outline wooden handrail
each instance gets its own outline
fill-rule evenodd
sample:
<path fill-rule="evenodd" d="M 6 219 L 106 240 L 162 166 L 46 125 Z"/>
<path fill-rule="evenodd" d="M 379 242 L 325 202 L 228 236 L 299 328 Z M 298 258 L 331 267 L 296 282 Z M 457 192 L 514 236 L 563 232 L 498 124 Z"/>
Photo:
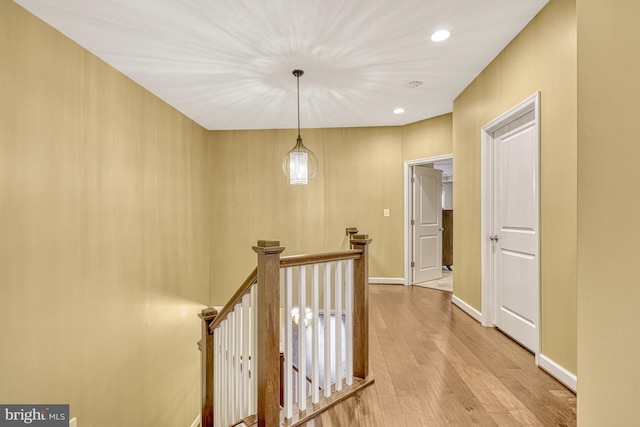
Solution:
<path fill-rule="evenodd" d="M 280 258 L 280 267 L 289 267 L 307 265 L 318 263 L 329 262 L 352 259 L 360 259 L 362 255 L 362 249 L 351 249 L 349 250 L 328 252 L 316 254 L 306 254 L 286 256 Z"/>
<path fill-rule="evenodd" d="M 244 296 L 247 292 L 248 293 L 252 285 L 257 282 L 257 268 L 255 268 L 251 274 L 247 278 L 244 282 L 238 289 L 232 297 L 222 309 L 218 313 L 216 317 L 213 322 L 209 326 L 209 333 L 212 334 L 216 327 L 225 319 L 227 315 Z"/>
<path fill-rule="evenodd" d="M 298 373 L 299 375 L 300 373 L 299 367 L 296 364 L 292 363 L 292 369 Z M 305 375 L 306 381 L 310 384 L 312 383 L 312 379 L 307 375 Z M 322 390 L 322 387 L 320 387 L 320 390 Z"/>
<path fill-rule="evenodd" d="M 349 249 L 351 250 L 329 252 L 316 254 L 307 254 L 293 255 L 280 258 L 280 267 L 286 267 L 308 265 L 316 263 L 338 261 L 338 260 L 359 259 L 362 255 L 362 250 L 356 249 Z M 238 289 L 227 303 L 218 313 L 214 321 L 210 324 L 209 329 L 211 334 L 213 331 L 249 290 L 251 286 L 257 281 L 257 267 L 252 272 Z"/>

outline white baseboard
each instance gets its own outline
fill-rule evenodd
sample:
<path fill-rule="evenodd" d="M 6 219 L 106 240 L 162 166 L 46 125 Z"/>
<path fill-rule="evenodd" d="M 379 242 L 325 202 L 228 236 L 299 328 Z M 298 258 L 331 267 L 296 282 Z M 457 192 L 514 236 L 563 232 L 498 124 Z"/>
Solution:
<path fill-rule="evenodd" d="M 452 303 L 469 315 L 474 319 L 480 323 L 482 323 L 482 316 L 481 312 L 477 310 L 456 296 L 454 294 L 452 297 Z"/>
<path fill-rule="evenodd" d="M 201 415 L 199 414 L 195 419 L 191 425 L 190 427 L 201 427 Z"/>
<path fill-rule="evenodd" d="M 566 369 L 546 356 L 540 353 L 539 360 L 539 367 L 544 370 L 563 384 L 575 393 L 577 393 L 577 376 Z"/>
<path fill-rule="evenodd" d="M 404 286 L 405 282 L 404 278 L 394 278 L 374 277 L 370 277 L 369 279 L 369 283 L 372 284 L 394 284 L 392 285 L 400 284 Z"/>

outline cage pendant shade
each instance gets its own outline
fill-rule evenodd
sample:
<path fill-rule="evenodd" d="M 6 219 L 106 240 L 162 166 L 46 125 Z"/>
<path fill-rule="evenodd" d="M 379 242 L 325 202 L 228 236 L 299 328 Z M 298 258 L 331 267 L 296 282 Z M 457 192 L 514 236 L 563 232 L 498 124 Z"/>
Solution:
<path fill-rule="evenodd" d="M 283 170 L 292 185 L 304 185 L 308 184 L 308 181 L 314 178 L 317 172 L 318 162 L 315 154 L 304 145 L 299 135 L 298 137 L 296 145 L 284 156 L 282 164 Z"/>
<path fill-rule="evenodd" d="M 318 162 L 315 154 L 304 145 L 301 138 L 300 133 L 299 82 L 299 77 L 305 73 L 301 70 L 294 70 L 293 74 L 297 79 L 297 101 L 298 135 L 296 145 L 283 157 L 282 167 L 285 174 L 289 179 L 290 184 L 295 185 L 307 185 L 308 181 L 314 178 L 317 172 Z"/>

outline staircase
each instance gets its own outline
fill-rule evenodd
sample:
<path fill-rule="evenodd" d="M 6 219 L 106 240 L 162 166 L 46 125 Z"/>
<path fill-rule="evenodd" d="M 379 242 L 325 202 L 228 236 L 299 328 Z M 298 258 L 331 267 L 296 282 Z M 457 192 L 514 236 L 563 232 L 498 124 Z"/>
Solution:
<path fill-rule="evenodd" d="M 349 230 L 351 249 L 326 253 L 280 257 L 284 249 L 278 241 L 262 240 L 253 248 L 257 255 L 257 266 L 220 312 L 210 308 L 202 311 L 202 339 L 199 344 L 202 355 L 202 427 L 248 425 L 293 427 L 304 423 L 373 382 L 368 373 L 368 246 L 371 241 L 367 235 L 358 235 Z"/>

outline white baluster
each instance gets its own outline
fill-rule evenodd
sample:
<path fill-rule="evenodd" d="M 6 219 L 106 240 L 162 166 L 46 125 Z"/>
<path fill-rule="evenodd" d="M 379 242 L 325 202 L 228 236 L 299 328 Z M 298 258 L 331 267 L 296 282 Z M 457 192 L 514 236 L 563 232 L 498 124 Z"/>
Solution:
<path fill-rule="evenodd" d="M 330 335 L 331 299 L 331 263 L 325 263 L 324 284 L 324 301 L 323 310 L 324 332 L 324 337 L 323 341 L 324 349 L 324 397 L 331 397 L 331 344 Z"/>
<path fill-rule="evenodd" d="M 306 267 L 301 265 L 299 273 L 298 300 L 299 311 L 298 332 L 298 380 L 299 410 L 306 410 L 306 353 L 306 330 L 305 326 L 306 316 Z"/>
<path fill-rule="evenodd" d="M 240 369 L 239 367 L 240 355 L 239 351 L 242 338 L 241 319 L 241 304 L 236 304 L 232 313 L 230 313 L 233 318 L 233 322 L 234 328 L 233 332 L 232 353 L 231 377 L 233 394 L 231 395 L 231 399 L 233 400 L 231 408 L 232 408 L 231 416 L 232 422 L 238 421 L 241 408 L 241 403 L 239 391 Z"/>
<path fill-rule="evenodd" d="M 319 342 L 318 300 L 319 296 L 318 291 L 318 264 L 314 264 L 313 269 L 311 303 L 311 307 L 313 319 L 311 324 L 312 330 L 312 376 L 311 374 L 312 382 L 312 403 L 316 404 L 319 400 L 319 365 L 318 361 L 319 357 Z"/>
<path fill-rule="evenodd" d="M 214 402 L 213 406 L 214 420 L 214 425 L 221 425 L 220 410 L 222 405 L 221 400 L 221 362 L 222 357 L 220 337 L 221 334 L 219 326 L 214 331 Z"/>
<path fill-rule="evenodd" d="M 249 404 L 250 399 L 249 376 L 249 345 L 251 334 L 250 304 L 250 294 L 245 294 L 242 299 L 242 348 L 241 357 L 242 367 L 241 396 L 242 418 L 251 415 Z"/>
<path fill-rule="evenodd" d="M 235 340 L 234 363 L 234 374 L 235 400 L 234 405 L 235 409 L 234 418 L 234 422 L 243 418 L 242 395 L 242 371 L 241 367 L 242 345 L 244 331 L 244 327 L 242 323 L 242 303 L 237 303 L 234 311 L 235 315 Z"/>
<path fill-rule="evenodd" d="M 236 400 L 237 398 L 236 407 L 236 416 L 235 421 L 244 418 L 243 393 L 243 358 L 244 326 L 244 317 L 242 300 L 241 298 L 236 307 L 237 315 L 236 319 L 237 325 L 236 360 Z"/>
<path fill-rule="evenodd" d="M 284 338 L 285 346 L 284 357 L 285 361 L 284 374 L 284 403 L 285 419 L 291 419 L 293 410 L 292 373 L 293 369 L 292 362 L 292 322 L 291 318 L 292 306 L 292 268 L 288 267 L 285 271 L 285 289 L 284 324 Z"/>
<path fill-rule="evenodd" d="M 345 286 L 345 329 L 346 337 L 345 341 L 346 345 L 346 384 L 350 386 L 353 384 L 353 260 L 346 261 Z"/>
<path fill-rule="evenodd" d="M 343 383 L 342 372 L 343 359 L 342 354 L 342 279 L 342 262 L 338 261 L 336 264 L 335 281 L 335 316 L 334 320 L 335 330 L 335 338 L 334 342 L 335 350 L 335 365 L 334 369 L 335 373 L 335 387 L 336 391 L 342 391 L 342 381 Z"/>
<path fill-rule="evenodd" d="M 221 322 L 221 330 L 222 334 L 221 338 L 222 342 L 222 364 L 221 368 L 222 372 L 221 379 L 221 394 L 222 392 L 221 406 L 219 409 L 221 417 L 221 425 L 228 425 L 229 423 L 227 413 L 228 415 L 228 326 L 228 320 L 226 319 Z"/>
<path fill-rule="evenodd" d="M 252 340 L 250 355 L 251 355 L 250 364 L 251 367 L 250 372 L 251 391 L 250 414 L 257 414 L 257 403 L 258 385 L 256 380 L 257 376 L 257 351 L 258 341 L 257 334 L 258 328 L 257 301 L 257 285 L 253 284 L 251 291 L 251 313 L 252 319 L 251 342 Z"/>
<path fill-rule="evenodd" d="M 235 346 L 234 347 L 236 335 L 235 320 L 234 310 L 228 314 L 228 347 L 227 345 L 228 353 L 228 366 L 227 370 L 228 376 L 228 387 L 227 391 L 228 397 L 228 423 L 234 423 L 235 407 L 235 393 L 234 368 L 235 370 L 234 364 L 235 354 L 234 356 Z"/>

